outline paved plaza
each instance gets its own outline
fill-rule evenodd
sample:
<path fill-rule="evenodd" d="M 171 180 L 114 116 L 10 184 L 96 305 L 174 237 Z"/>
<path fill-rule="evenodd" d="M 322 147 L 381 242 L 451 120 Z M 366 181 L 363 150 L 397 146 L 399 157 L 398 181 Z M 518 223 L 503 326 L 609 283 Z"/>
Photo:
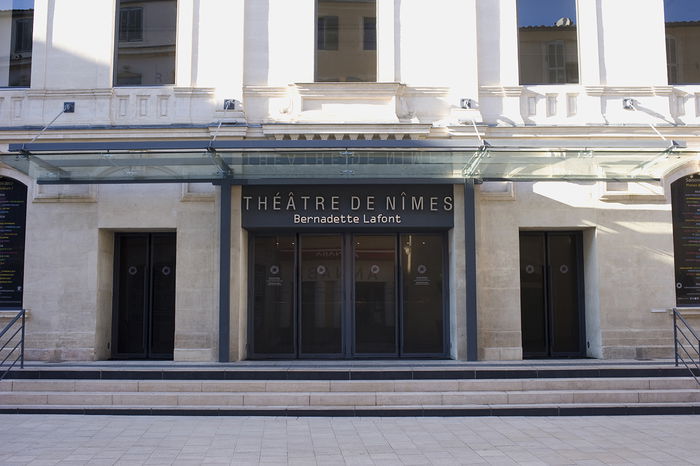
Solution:
<path fill-rule="evenodd" d="M 551 418 L 536 417 L 450 418 L 325 418 L 102 416 L 46 415 L 0 415 L 0 465 L 39 465 L 68 464 L 112 465 L 161 464 L 292 464 L 296 465 L 375 464 L 438 464 L 445 465 L 468 464 L 664 464 L 700 464 L 700 416 L 567 417 Z"/>

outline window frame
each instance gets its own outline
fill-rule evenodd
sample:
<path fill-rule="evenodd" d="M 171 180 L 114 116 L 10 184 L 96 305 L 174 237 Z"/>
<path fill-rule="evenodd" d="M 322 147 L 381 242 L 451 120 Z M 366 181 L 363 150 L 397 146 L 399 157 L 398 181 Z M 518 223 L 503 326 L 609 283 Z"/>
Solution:
<path fill-rule="evenodd" d="M 14 24 L 14 34 L 12 38 L 12 49 L 14 54 L 18 54 L 31 53 L 33 48 L 33 19 L 22 17 L 13 20 Z M 22 34 L 27 30 L 27 25 L 30 32 L 29 34 Z M 21 32 L 19 25 L 23 25 Z M 24 43 L 28 41 L 28 45 Z"/>
<path fill-rule="evenodd" d="M 579 0 L 573 0 L 575 11 L 575 20 L 574 25 L 576 29 L 576 74 L 577 78 L 576 82 L 568 82 L 568 68 L 566 64 L 566 55 L 567 49 L 565 43 L 563 48 L 564 58 L 564 83 L 546 82 L 523 82 L 521 74 L 522 72 L 520 56 L 521 40 L 521 32 L 519 12 L 519 6 L 520 2 L 528 0 L 516 0 L 516 6 L 515 10 L 516 20 L 517 43 L 516 50 L 516 56 L 518 72 L 518 82 L 519 86 L 534 86 L 543 85 L 547 86 L 574 85 L 581 85 L 581 46 L 579 20 Z M 547 53 L 543 51 L 544 61 L 543 59 L 544 72 L 548 73 L 550 68 L 547 63 Z M 555 40 L 541 41 L 545 49 L 550 43 L 559 41 L 566 42 L 560 38 Z"/>
<path fill-rule="evenodd" d="M 119 88 L 159 87 L 175 86 L 177 82 L 177 60 L 179 19 L 179 0 L 167 0 L 175 5 L 175 17 L 173 43 L 174 51 L 172 72 L 173 76 L 172 82 L 148 83 L 144 85 L 142 75 L 140 83 L 126 83 L 122 84 L 118 83 L 120 44 L 128 45 L 146 41 L 146 21 L 147 13 L 142 11 L 141 18 L 142 23 L 141 34 L 141 40 L 125 41 L 120 40 L 121 26 L 121 11 L 125 9 L 146 9 L 140 6 L 128 7 L 121 7 L 122 0 L 115 0 L 114 23 L 114 34 L 112 72 L 112 88 Z"/>
<path fill-rule="evenodd" d="M 374 17 L 363 16 L 362 27 L 362 51 L 377 51 L 377 42 L 376 13 Z M 367 20 L 374 20 L 370 22 Z M 368 24 L 370 27 L 368 30 Z"/>
<path fill-rule="evenodd" d="M 118 34 L 118 42 L 122 42 L 126 43 L 133 42 L 143 42 L 144 38 L 144 8 L 139 6 L 137 7 L 119 7 Z M 139 27 L 137 28 L 130 28 L 130 21 L 129 20 L 134 13 L 139 13 L 137 23 Z M 125 23 L 126 28 L 121 28 L 124 21 Z M 138 37 L 130 37 L 135 34 Z M 123 38 L 123 33 L 127 37 Z"/>
<path fill-rule="evenodd" d="M 335 51 L 339 50 L 340 36 L 340 30 L 339 17 L 336 15 L 326 15 L 324 16 L 317 16 L 316 39 L 316 49 L 326 51 Z M 333 38 L 333 32 L 335 35 L 334 40 L 328 40 Z M 336 31 L 333 31 L 333 22 L 335 23 L 334 27 Z"/>

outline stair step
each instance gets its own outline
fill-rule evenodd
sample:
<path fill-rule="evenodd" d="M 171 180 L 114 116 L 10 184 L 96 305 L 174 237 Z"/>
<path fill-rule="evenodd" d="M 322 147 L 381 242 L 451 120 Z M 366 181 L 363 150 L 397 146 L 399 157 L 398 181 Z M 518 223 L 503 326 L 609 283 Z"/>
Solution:
<path fill-rule="evenodd" d="M 0 404 L 7 405 L 29 404 L 36 405 L 79 405 L 84 406 L 101 405 L 164 406 L 195 405 L 200 406 L 218 405 L 225 406 L 391 406 L 457 405 L 568 404 L 612 403 L 622 404 L 647 403 L 700 402 L 700 389 L 672 389 L 668 390 L 619 390 L 527 391 L 423 392 L 335 392 L 331 393 L 303 392 L 238 392 L 234 393 L 182 392 L 127 392 L 123 393 L 97 392 L 0 392 Z"/>
<path fill-rule="evenodd" d="M 191 381 L 151 380 L 143 381 L 115 380 L 79 380 L 27 379 L 7 380 L 0 382 L 0 391 L 93 392 L 206 392 L 210 393 L 225 392 L 317 392 L 321 393 L 348 392 L 455 392 L 482 391 L 522 391 L 593 390 L 635 390 L 660 389 L 685 389 L 700 388 L 696 381 L 690 377 L 660 377 L 658 378 L 602 378 L 580 379 L 520 379 L 474 380 L 392 381 L 295 381 Z"/>
<path fill-rule="evenodd" d="M 77 368 L 46 365 L 39 368 L 29 368 L 11 371 L 7 377 L 13 379 L 106 380 L 194 380 L 285 381 L 316 381 L 449 380 L 509 379 L 605 377 L 625 378 L 630 377 L 686 377 L 688 369 L 667 364 L 647 365 L 614 365 L 610 364 L 568 365 L 563 363 L 549 366 L 509 365 L 480 367 L 457 365 L 431 366 L 394 366 L 387 368 L 346 368 L 332 367 L 327 369 L 322 367 L 311 369 L 298 367 L 266 365 L 255 367 L 248 366 L 219 368 L 215 367 L 183 369 L 177 366 L 167 366 L 160 368 L 108 367 L 90 364 Z"/>
<path fill-rule="evenodd" d="M 384 406 L 318 406 L 314 407 L 240 406 L 190 406 L 160 407 L 96 405 L 92 406 L 68 405 L 24 405 L 20 406 L 0 405 L 0 414 L 76 414 L 99 415 L 151 415 L 264 416 L 381 416 L 386 417 L 409 416 L 550 416 L 616 415 L 643 415 L 700 414 L 700 403 L 639 403 L 626 405 L 598 403 L 590 404 L 569 404 L 565 405 L 547 404 L 475 405 L 466 405 Z"/>

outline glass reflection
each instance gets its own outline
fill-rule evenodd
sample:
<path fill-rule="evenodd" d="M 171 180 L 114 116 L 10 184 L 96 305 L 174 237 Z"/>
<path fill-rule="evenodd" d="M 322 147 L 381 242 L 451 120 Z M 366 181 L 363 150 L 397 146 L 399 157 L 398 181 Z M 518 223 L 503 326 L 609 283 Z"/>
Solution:
<path fill-rule="evenodd" d="M 341 313 L 342 301 L 342 235 L 302 235 L 301 240 L 300 256 L 301 298 L 301 353 L 308 355 L 325 355 L 342 353 Z"/>
<path fill-rule="evenodd" d="M 29 87 L 31 82 L 32 47 L 33 37 L 34 0 L 0 0 L 0 87 Z"/>
<path fill-rule="evenodd" d="M 355 281 L 355 353 L 388 354 L 397 353 L 396 337 L 396 253 L 395 236 L 372 236 L 358 235 L 354 237 L 355 249 L 355 263 L 354 267 Z"/>
<path fill-rule="evenodd" d="M 438 234 L 402 234 L 401 237 L 403 309 L 403 354 L 438 354 L 444 352 L 443 273 L 444 268 L 443 259 L 443 236 Z"/>
<path fill-rule="evenodd" d="M 315 82 L 376 82 L 376 0 L 317 0 L 317 37 Z"/>
<path fill-rule="evenodd" d="M 119 0 L 117 18 L 117 48 L 115 72 L 115 86 L 175 84 L 175 60 L 177 5 L 177 0 Z"/>
<path fill-rule="evenodd" d="M 294 316 L 294 268 L 295 246 L 294 236 L 256 236 L 254 241 L 253 302 L 253 354 L 291 354 L 295 353 L 294 342 L 295 327 Z"/>
<path fill-rule="evenodd" d="M 667 62 L 667 71 L 669 84 L 700 83 L 700 3 L 696 0 L 664 0 Z"/>
<path fill-rule="evenodd" d="M 519 39 L 519 67 L 521 84 L 554 84 L 579 83 L 576 14 L 576 0 L 518 0 L 517 4 Z"/>

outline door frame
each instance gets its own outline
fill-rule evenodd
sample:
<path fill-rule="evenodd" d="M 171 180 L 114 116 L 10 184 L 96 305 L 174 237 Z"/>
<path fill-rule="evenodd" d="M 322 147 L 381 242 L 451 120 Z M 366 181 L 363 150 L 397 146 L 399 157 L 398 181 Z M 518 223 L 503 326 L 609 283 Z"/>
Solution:
<path fill-rule="evenodd" d="M 585 358 L 587 354 L 586 340 L 585 273 L 584 269 L 583 230 L 519 230 L 519 236 L 529 236 L 544 235 L 545 269 L 544 280 L 545 294 L 544 299 L 545 307 L 544 311 L 545 315 L 546 327 L 545 341 L 547 349 L 546 354 L 533 352 L 526 355 L 523 347 L 523 359 L 552 359 Z M 578 313 L 579 335 L 579 352 L 565 352 L 553 353 L 551 342 L 554 331 L 554 311 L 551 307 L 552 297 L 552 286 L 550 281 L 549 252 L 549 237 L 568 235 L 573 236 L 575 244 L 577 275 L 576 279 L 577 287 L 577 294 L 576 298 Z M 520 270 L 520 253 L 518 259 L 518 270 Z M 522 319 L 522 300 L 520 306 L 520 314 Z M 522 287 L 522 279 L 520 278 L 519 282 Z M 521 322 L 521 332 L 523 327 Z"/>

